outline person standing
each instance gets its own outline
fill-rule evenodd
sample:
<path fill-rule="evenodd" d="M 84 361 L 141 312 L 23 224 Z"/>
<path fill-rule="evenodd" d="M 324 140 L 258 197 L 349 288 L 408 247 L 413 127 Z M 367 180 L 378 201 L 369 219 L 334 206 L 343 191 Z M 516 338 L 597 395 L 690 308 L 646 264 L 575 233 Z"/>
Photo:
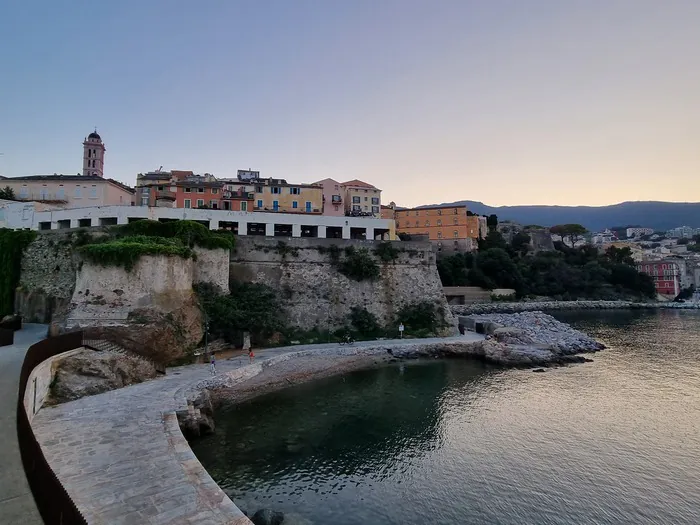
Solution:
<path fill-rule="evenodd" d="M 248 353 L 249 359 L 249 363 L 252 363 L 254 359 L 255 355 L 252 349 L 253 348 L 251 348 Z"/>
<path fill-rule="evenodd" d="M 210 371 L 211 375 L 216 375 L 216 363 L 215 354 L 212 352 L 210 359 Z"/>

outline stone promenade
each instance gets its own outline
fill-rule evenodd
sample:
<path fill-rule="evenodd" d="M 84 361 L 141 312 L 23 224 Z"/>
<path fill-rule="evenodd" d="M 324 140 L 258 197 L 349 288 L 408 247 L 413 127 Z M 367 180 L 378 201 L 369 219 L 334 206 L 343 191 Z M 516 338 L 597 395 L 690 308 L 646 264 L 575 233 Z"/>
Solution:
<path fill-rule="evenodd" d="M 0 347 L 0 403 L 2 407 L 0 414 L 0 472 L 0 522 L 4 525 L 39 525 L 43 523 L 35 504 L 24 471 L 17 441 L 16 411 L 20 372 L 28 347 L 46 337 L 47 325 L 25 324 L 22 330 L 16 332 L 13 345 Z"/>
<path fill-rule="evenodd" d="M 326 345 L 306 345 L 262 350 L 258 352 L 254 363 L 249 365 L 247 357 L 217 362 L 218 376 L 210 376 L 208 365 L 194 365 L 168 369 L 166 376 L 140 384 L 40 410 L 33 420 L 34 430 L 49 463 L 82 513 L 90 524 L 173 524 L 242 525 L 251 523 L 217 485 L 197 460 L 180 431 L 175 411 L 185 409 L 188 399 L 193 399 L 203 388 L 233 384 L 258 374 L 266 367 L 297 356 L 332 354 L 385 354 L 388 348 L 436 343 L 455 343 L 481 340 L 483 336 L 468 334 L 449 338 L 360 342 L 352 346 Z"/>

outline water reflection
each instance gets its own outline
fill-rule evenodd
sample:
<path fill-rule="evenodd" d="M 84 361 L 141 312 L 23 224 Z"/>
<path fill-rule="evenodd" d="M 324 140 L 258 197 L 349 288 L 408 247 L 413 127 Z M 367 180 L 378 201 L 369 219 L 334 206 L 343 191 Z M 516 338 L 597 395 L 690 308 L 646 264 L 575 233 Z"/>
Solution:
<path fill-rule="evenodd" d="M 417 362 L 363 371 L 294 388 L 248 402 L 219 415 L 217 434 L 194 445 L 195 452 L 216 480 L 245 508 L 269 507 L 302 515 L 318 525 L 462 523 L 524 524 L 655 523 L 700 524 L 700 360 L 700 315 L 696 312 L 598 312 L 556 313 L 561 318 L 605 341 L 611 348 L 595 355 L 593 363 L 534 374 L 529 371 L 492 369 L 470 361 Z"/>

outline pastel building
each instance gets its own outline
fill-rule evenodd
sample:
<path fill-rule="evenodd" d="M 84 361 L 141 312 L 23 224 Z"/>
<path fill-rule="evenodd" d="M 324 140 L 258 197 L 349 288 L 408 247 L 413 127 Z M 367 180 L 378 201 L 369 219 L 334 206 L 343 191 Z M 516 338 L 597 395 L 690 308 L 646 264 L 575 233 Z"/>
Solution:
<path fill-rule="evenodd" d="M 371 216 L 381 218 L 381 190 L 368 183 L 355 179 L 340 184 L 345 200 L 345 209 L 346 215 L 355 216 Z"/>
<path fill-rule="evenodd" d="M 96 130 L 86 137 L 83 143 L 83 176 L 95 176 L 104 177 L 104 158 L 106 150 L 105 146 Z"/>
<path fill-rule="evenodd" d="M 439 251 L 458 251 L 463 252 L 477 249 L 477 240 L 481 237 L 485 237 L 487 231 L 486 218 L 473 215 L 468 215 L 466 206 L 427 206 L 411 209 L 395 209 L 395 216 L 397 234 L 403 234 L 423 236 L 427 235 L 428 239 L 436 245 Z"/>
<path fill-rule="evenodd" d="M 323 186 L 315 184 L 292 184 L 283 179 L 268 178 L 251 181 L 254 192 L 254 211 L 314 214 L 323 215 L 324 204 L 323 199 Z"/>
<path fill-rule="evenodd" d="M 681 269 L 679 263 L 675 261 L 660 260 L 662 261 L 643 261 L 635 266 L 638 271 L 651 276 L 653 280 L 657 294 L 668 297 L 670 299 L 674 298 L 681 292 Z"/>
<path fill-rule="evenodd" d="M 345 191 L 339 182 L 330 178 L 312 183 L 321 187 L 323 196 L 323 215 L 330 216 L 345 216 L 345 202 L 344 195 Z"/>

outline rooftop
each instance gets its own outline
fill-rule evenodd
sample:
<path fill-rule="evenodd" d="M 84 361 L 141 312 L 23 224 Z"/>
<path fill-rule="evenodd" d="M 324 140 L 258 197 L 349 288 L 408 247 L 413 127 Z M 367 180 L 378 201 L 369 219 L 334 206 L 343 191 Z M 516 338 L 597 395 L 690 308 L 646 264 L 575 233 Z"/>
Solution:
<path fill-rule="evenodd" d="M 52 175 L 37 175 L 14 177 L 5 178 L 5 180 L 12 181 L 25 181 L 29 182 L 54 181 L 76 181 L 107 182 L 115 185 L 134 194 L 134 189 L 125 184 L 110 178 L 105 178 L 95 175 L 72 175 L 54 174 Z"/>
<path fill-rule="evenodd" d="M 342 186 L 346 186 L 357 187 L 372 189 L 379 189 L 374 186 L 368 183 L 356 179 L 339 184 Z"/>

